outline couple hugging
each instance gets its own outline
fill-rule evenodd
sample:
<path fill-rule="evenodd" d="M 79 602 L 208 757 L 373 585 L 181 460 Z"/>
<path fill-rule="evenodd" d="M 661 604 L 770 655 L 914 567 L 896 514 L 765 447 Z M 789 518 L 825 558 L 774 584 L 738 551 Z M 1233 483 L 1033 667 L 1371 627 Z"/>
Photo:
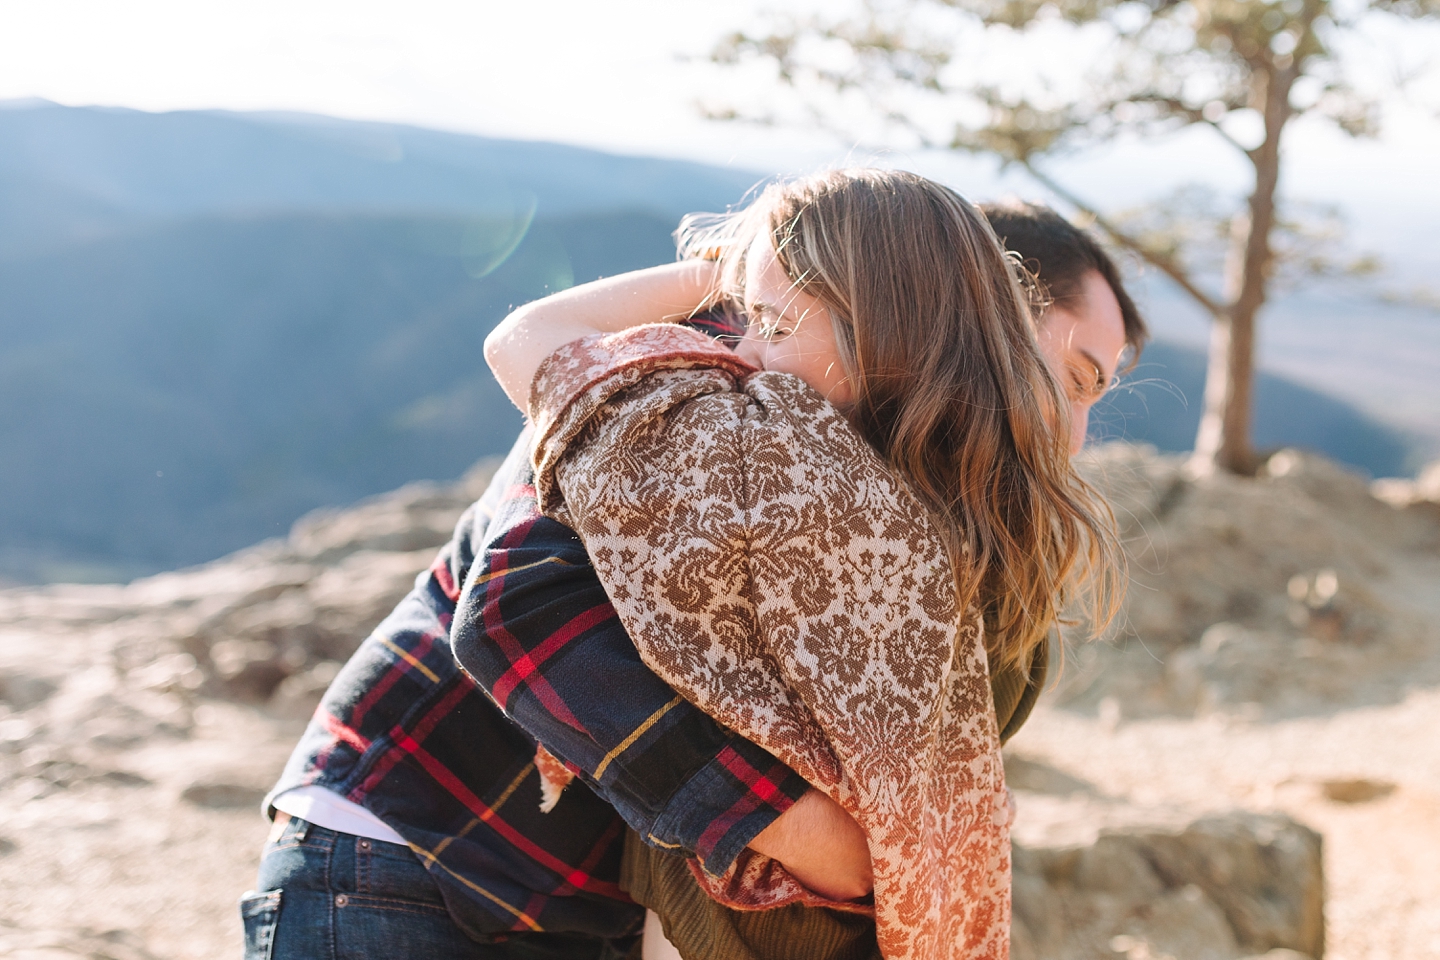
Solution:
<path fill-rule="evenodd" d="M 1009 816 L 999 745 L 1025 720 L 1045 678 L 1049 634 L 1064 603 L 1087 599 L 1092 623 L 1105 624 L 1115 605 L 1120 556 L 1109 511 L 1069 464 L 1084 437 L 1087 412 L 1147 335 L 1112 263 L 1092 240 L 1043 207 L 975 207 L 950 190 L 913 174 L 865 168 L 770 185 L 743 211 L 681 223 L 679 262 L 586 284 L 517 309 L 487 339 L 485 356 L 508 395 L 530 416 L 526 432 L 429 570 L 337 675 L 265 806 L 274 817 L 255 892 L 242 899 L 247 958 L 702 958 L 1002 958 L 1009 952 Z"/>

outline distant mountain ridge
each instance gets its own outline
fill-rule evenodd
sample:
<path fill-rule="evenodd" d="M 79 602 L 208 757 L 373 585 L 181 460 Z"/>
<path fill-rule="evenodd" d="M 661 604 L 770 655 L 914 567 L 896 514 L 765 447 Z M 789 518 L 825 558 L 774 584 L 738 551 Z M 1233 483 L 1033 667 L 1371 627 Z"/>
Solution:
<path fill-rule="evenodd" d="M 288 528 L 297 516 L 319 505 L 345 503 L 419 477 L 456 477 L 479 456 L 506 449 L 521 421 L 485 368 L 479 347 L 491 326 L 513 306 L 573 283 L 674 258 L 670 232 L 684 211 L 725 209 L 761 178 L 759 174 L 679 161 L 626 157 L 554 144 L 509 141 L 305 115 L 210 112 L 151 113 L 28 102 L 0 106 L 0 577 L 20 580 L 125 578 L 217 556 Z"/>
<path fill-rule="evenodd" d="M 482 364 L 482 338 L 512 306 L 578 282 L 671 259 L 671 231 L 683 211 L 720 209 L 739 200 L 760 175 L 693 164 L 314 117 L 199 112 L 166 114 L 14 104 L 0 111 L 0 577 L 16 581 L 122 579 L 213 558 L 289 528 L 297 517 L 316 506 L 347 503 L 415 479 L 453 479 L 478 458 L 508 449 L 521 421 Z M 1396 472 L 1404 440 L 1326 396 L 1262 378 L 1259 432 L 1264 443 L 1301 440 L 1377 473 Z M 1149 384 L 1115 395 L 1109 423 L 1169 450 L 1188 446 L 1198 412 L 1198 359 L 1161 344 L 1148 353 L 1144 376 L 1172 380 L 1191 401 L 1188 410 Z"/>
<path fill-rule="evenodd" d="M 0 568 L 18 580 L 39 562 L 65 577 L 121 576 L 199 562 L 286 530 L 296 517 L 319 505 L 346 503 L 419 477 L 456 477 L 480 456 L 507 450 L 521 419 L 488 373 L 481 354 L 484 335 L 511 307 L 564 285 L 672 258 L 671 220 L 641 211 L 536 219 L 512 257 L 482 280 L 471 277 L 455 239 L 475 224 L 464 219 L 322 214 L 195 219 L 161 224 L 27 258 L 0 261 L 0 445 L 7 452 L 0 473 Z"/>
<path fill-rule="evenodd" d="M 47 243 L 96 235 L 142 222 L 211 215 L 303 212 L 466 215 L 507 215 L 534 202 L 540 216 L 566 216 L 622 210 L 642 210 L 673 218 L 695 209 L 718 210 L 734 202 L 763 175 L 683 161 L 623 156 L 558 144 L 493 139 L 391 124 L 348 121 L 307 114 L 186 111 L 157 114 L 118 108 L 73 108 L 25 100 L 0 111 L 0 252 L 22 252 Z"/>

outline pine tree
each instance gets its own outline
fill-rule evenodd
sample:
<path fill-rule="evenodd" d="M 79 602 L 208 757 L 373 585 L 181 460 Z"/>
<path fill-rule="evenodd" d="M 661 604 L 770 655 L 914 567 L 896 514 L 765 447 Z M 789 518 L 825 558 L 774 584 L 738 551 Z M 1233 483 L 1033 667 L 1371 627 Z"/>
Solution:
<path fill-rule="evenodd" d="M 767 32 L 734 34 L 716 48 L 714 60 L 732 64 L 756 58 L 773 63 L 779 79 L 806 94 L 815 120 L 843 130 L 857 100 L 884 123 L 905 130 L 924 146 L 995 155 L 1006 164 L 1019 166 L 1106 234 L 1163 273 L 1210 315 L 1213 322 L 1204 407 L 1193 459 L 1195 469 L 1249 473 L 1256 464 L 1251 440 L 1256 322 L 1287 244 L 1280 194 L 1284 133 L 1299 116 L 1324 118 L 1352 137 L 1376 134 L 1380 104 L 1357 90 L 1345 43 L 1370 20 L 1440 20 L 1440 0 L 949 0 L 868 0 L 855 17 L 776 20 Z M 1219 226 L 1227 249 L 1218 290 L 1198 263 L 1193 226 L 1164 211 L 1136 221 L 1106 214 L 1050 172 L 1056 156 L 1129 136 L 1171 136 L 1186 128 L 1203 128 L 1245 158 L 1254 176 L 1239 208 L 1222 211 Z M 1023 51 L 1058 33 L 1092 56 L 1087 82 L 1059 88 L 1021 89 L 964 78 L 964 57 L 996 42 Z"/>

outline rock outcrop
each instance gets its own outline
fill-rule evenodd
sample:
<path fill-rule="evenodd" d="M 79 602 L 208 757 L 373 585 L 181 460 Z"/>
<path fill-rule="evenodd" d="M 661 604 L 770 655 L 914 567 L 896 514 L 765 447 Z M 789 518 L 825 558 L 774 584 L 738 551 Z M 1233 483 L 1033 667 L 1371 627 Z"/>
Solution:
<path fill-rule="evenodd" d="M 1238 812 L 1199 819 L 1176 830 L 1137 823 L 1127 828 L 1107 828 L 1089 845 L 1029 847 L 1017 841 L 1014 852 L 1014 936 L 1011 955 L 1017 960 L 1099 960 L 1118 956 L 1131 960 L 1233 960 L 1283 948 L 1315 959 L 1324 955 L 1324 890 L 1320 835 L 1284 815 Z"/>
<path fill-rule="evenodd" d="M 448 539 L 461 512 L 482 493 L 494 464 L 481 464 L 455 485 L 416 483 L 344 510 L 320 510 L 299 520 L 287 538 L 268 541 L 204 566 L 139 580 L 125 587 L 63 585 L 0 592 L 0 627 L 52 634 L 80 631 L 93 636 L 90 686 L 81 694 L 71 693 L 82 682 L 52 660 L 18 656 L 12 666 L 0 662 L 0 706 L 37 718 L 24 722 L 62 725 L 73 719 L 82 725 L 69 731 L 87 740 L 99 736 L 84 724 L 112 726 L 111 741 L 137 742 L 157 733 L 183 733 L 187 723 L 183 706 L 205 697 L 267 706 L 280 715 L 305 719 L 339 666 L 407 591 Z M 99 719 L 108 711 L 91 709 L 99 688 L 125 719 L 115 722 Z M 66 707 L 77 695 L 82 706 Z"/>
<path fill-rule="evenodd" d="M 264 827 L 254 808 L 338 666 L 426 568 L 490 473 L 484 465 L 455 485 L 416 484 L 345 510 L 310 514 L 288 534 L 213 563 L 120 586 L 55 586 L 0 592 L 0 953 L 19 956 L 182 957 L 234 953 L 239 935 L 233 900 L 249 879 Z M 1047 696 L 1054 729 L 1071 721 L 1104 731 L 1148 717 L 1246 723 L 1394 700 L 1410 685 L 1440 682 L 1440 590 L 1440 513 L 1425 483 L 1373 497 L 1363 481 L 1318 458 L 1290 451 L 1274 455 L 1256 479 L 1188 478 L 1180 461 L 1142 448 L 1111 446 L 1096 452 L 1088 470 L 1114 498 L 1135 578 L 1123 625 L 1110 642 L 1075 647 L 1057 690 Z M 1325 944 L 1319 836 L 1281 813 L 1192 809 L 1108 796 L 1077 776 L 1015 754 L 1006 761 L 1021 804 L 1016 853 L 1016 958 L 1231 959 L 1279 951 L 1320 960 Z M 1383 804 L 1395 785 L 1342 771 L 1323 782 L 1324 796 L 1337 804 Z"/>
<path fill-rule="evenodd" d="M 1188 475 L 1182 458 L 1115 443 L 1089 453 L 1084 469 L 1112 500 L 1125 540 L 1132 578 L 1123 615 L 1105 642 L 1075 646 L 1058 690 L 1059 703 L 1133 718 L 1151 715 L 1202 715 L 1220 709 L 1283 716 L 1395 699 L 1420 678 L 1414 673 L 1440 642 L 1440 591 L 1433 590 L 1434 562 L 1440 555 L 1440 509 L 1415 490 L 1429 490 L 1433 481 L 1399 482 L 1408 492 L 1401 498 L 1395 481 L 1380 484 L 1389 501 L 1374 496 L 1364 480 L 1328 460 L 1293 449 L 1272 454 L 1254 479 L 1220 475 L 1197 479 Z"/>
<path fill-rule="evenodd" d="M 460 513 L 481 493 L 491 468 L 482 464 L 456 485 L 414 484 L 343 511 L 320 511 L 299 521 L 286 539 L 267 542 L 204 566 L 116 586 L 57 586 L 0 591 L 0 956 L 22 960 L 165 960 L 238 955 L 240 939 L 235 899 L 251 882 L 265 830 L 259 804 L 337 667 L 406 592 L 449 537 Z"/>

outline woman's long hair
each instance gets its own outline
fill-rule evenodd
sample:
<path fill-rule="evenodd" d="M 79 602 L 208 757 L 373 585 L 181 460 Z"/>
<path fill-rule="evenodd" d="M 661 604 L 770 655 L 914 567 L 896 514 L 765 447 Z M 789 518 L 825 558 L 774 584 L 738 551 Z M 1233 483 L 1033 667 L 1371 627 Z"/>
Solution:
<path fill-rule="evenodd" d="M 1073 599 L 1084 599 L 1092 629 L 1098 632 L 1113 619 L 1119 602 L 1123 558 L 1109 506 L 1073 471 L 1068 450 L 1068 404 L 1037 348 L 1028 277 L 1003 248 L 980 212 L 955 192 L 915 174 L 875 169 L 836 171 L 767 187 L 749 207 L 730 215 L 686 218 L 678 233 L 682 255 L 719 257 L 726 294 L 739 303 L 747 251 L 753 238 L 768 232 L 782 267 L 795 284 L 827 306 L 854 400 L 843 410 L 861 434 L 895 468 L 932 515 L 952 564 L 960 610 L 977 604 L 985 613 L 987 651 L 993 664 L 1024 663 Z"/>

